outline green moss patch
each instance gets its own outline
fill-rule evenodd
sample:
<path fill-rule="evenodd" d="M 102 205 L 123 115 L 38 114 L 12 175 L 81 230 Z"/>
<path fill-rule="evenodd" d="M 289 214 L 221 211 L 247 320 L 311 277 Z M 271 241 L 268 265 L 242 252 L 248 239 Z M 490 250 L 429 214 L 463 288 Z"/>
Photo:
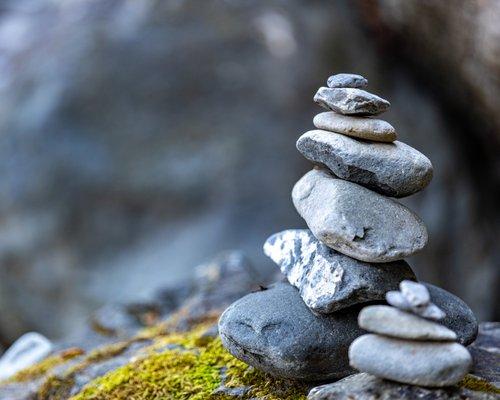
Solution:
<path fill-rule="evenodd" d="M 475 376 L 468 374 L 459 384 L 459 386 L 471 390 L 476 391 L 496 394 L 500 394 L 500 388 L 493 385 L 485 380 Z"/>
<path fill-rule="evenodd" d="M 248 399 L 258 397 L 270 400 L 298 400 L 306 398 L 306 387 L 298 384 L 273 378 L 258 371 L 236 359 L 224 349 L 219 338 L 208 337 L 203 335 L 207 327 L 205 323 L 186 333 L 173 333 L 158 337 L 143 357 L 106 374 L 89 383 L 71 400 L 87 400 L 94 399 L 105 400 L 128 399 L 141 400 L 164 399 L 189 399 L 193 400 L 218 399 L 235 399 L 224 390 L 218 390 L 222 384 L 225 389 L 242 388 L 242 399 Z"/>

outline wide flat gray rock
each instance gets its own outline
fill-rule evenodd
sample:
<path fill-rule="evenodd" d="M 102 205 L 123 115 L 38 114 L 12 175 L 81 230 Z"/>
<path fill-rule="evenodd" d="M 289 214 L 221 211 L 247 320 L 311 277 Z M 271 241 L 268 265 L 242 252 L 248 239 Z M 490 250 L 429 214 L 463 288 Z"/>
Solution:
<path fill-rule="evenodd" d="M 498 395 L 476 391 L 460 387 L 434 388 L 427 388 L 419 386 L 403 384 L 382 379 L 366 373 L 359 373 L 345 378 L 336 382 L 316 387 L 310 390 L 307 400 L 413 400 L 417 399 L 428 400 L 462 400 L 466 399 L 475 400 L 493 400 L 498 399 Z"/>
<path fill-rule="evenodd" d="M 336 88 L 320 87 L 314 97 L 314 101 L 324 108 L 346 115 L 376 115 L 385 111 L 390 107 L 390 103 L 385 99 L 363 90 L 355 88 Z"/>
<path fill-rule="evenodd" d="M 327 86 L 331 88 L 362 88 L 368 86 L 368 80 L 362 76 L 357 74 L 345 73 L 341 73 L 330 76 L 327 81 Z"/>
<path fill-rule="evenodd" d="M 320 130 L 313 130 L 307 132 L 300 137 L 296 144 L 298 150 L 310 161 L 325 166 L 339 178 L 359 184 L 384 195 L 392 197 L 405 197 L 422 190 L 430 183 L 433 175 L 433 167 L 429 159 L 412 147 L 398 141 L 391 143 L 377 143 L 362 141 L 337 133 Z"/>
<path fill-rule="evenodd" d="M 350 343 L 363 332 L 357 323 L 357 315 L 360 309 L 356 306 L 342 310 L 332 314 L 319 316 L 312 313 L 302 300 L 297 289 L 287 283 L 278 283 L 265 290 L 252 293 L 238 300 L 225 310 L 219 321 L 219 332 L 223 345 L 237 358 L 259 369 L 278 377 L 311 381 L 317 381 L 340 378 L 354 372 L 349 365 L 347 353 Z"/>
<path fill-rule="evenodd" d="M 330 111 L 317 114 L 313 119 L 314 126 L 323 130 L 340 133 L 349 136 L 357 138 L 381 142 L 393 142 L 397 137 L 395 129 L 391 124 L 383 120 L 374 118 L 364 117 L 349 116 Z"/>
<path fill-rule="evenodd" d="M 418 252 L 426 245 L 428 238 L 427 231 L 423 223 L 417 215 L 401 204 L 354 183 L 335 178 L 323 170 L 314 169 L 303 176 L 295 185 L 292 192 L 293 202 L 299 214 L 303 217 L 313 234 L 322 242 L 328 246 L 346 255 L 362 261 L 379 263 L 402 259 Z"/>
<path fill-rule="evenodd" d="M 447 342 L 422 342 L 391 338 L 368 333 L 356 339 L 349 348 L 349 357 L 351 366 L 362 372 L 366 372 L 379 377 L 409 384 L 433 387 L 441 387 L 453 385 L 460 381 L 468 372 L 472 365 L 472 357 L 465 347 L 457 343 Z"/>
<path fill-rule="evenodd" d="M 428 283 L 422 282 L 429 291 L 432 302 L 443 311 L 447 315 L 439 321 L 443 325 L 452 330 L 456 333 L 458 338 L 457 341 L 465 346 L 469 345 L 476 339 L 478 332 L 478 323 L 474 314 L 470 308 L 463 300 L 451 293 L 441 288 Z"/>
<path fill-rule="evenodd" d="M 276 263 L 292 285 L 298 288 L 301 296 L 308 307 L 315 313 L 329 313 L 363 302 L 378 300 L 383 300 L 386 292 L 397 287 L 402 280 L 416 278 L 409 265 L 403 260 L 388 263 L 372 264 L 356 260 L 340 253 L 326 246 L 313 236 L 310 230 L 304 229 L 290 229 L 275 234 L 268 238 L 264 245 L 264 253 Z"/>
<path fill-rule="evenodd" d="M 419 317 L 413 314 L 398 309 L 393 307 L 381 305 L 374 305 L 363 308 L 358 317 L 359 326 L 370 332 L 392 337 L 404 339 L 421 340 L 448 341 L 455 341 L 457 337 L 456 333 L 442 325 Z"/>

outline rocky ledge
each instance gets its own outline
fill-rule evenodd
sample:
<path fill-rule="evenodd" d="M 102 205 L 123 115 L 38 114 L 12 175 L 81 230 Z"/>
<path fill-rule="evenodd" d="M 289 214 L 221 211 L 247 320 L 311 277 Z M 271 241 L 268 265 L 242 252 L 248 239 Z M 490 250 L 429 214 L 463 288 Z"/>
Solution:
<path fill-rule="evenodd" d="M 196 399 L 368 399 L 375 394 L 382 399 L 396 398 L 407 399 L 417 398 L 436 399 L 496 399 L 500 393 L 497 386 L 500 374 L 500 323 L 481 324 L 478 338 L 469 348 L 474 360 L 473 375 L 469 375 L 455 388 L 430 389 L 384 381 L 367 374 L 355 374 L 335 383 L 315 388 L 310 385 L 272 377 L 251 367 L 236 359 L 223 348 L 216 327 L 216 322 L 222 310 L 241 296 L 253 291 L 266 292 L 266 280 L 257 275 L 246 259 L 239 252 L 231 252 L 201 266 L 195 279 L 183 285 L 161 291 L 153 302 L 146 304 L 120 305 L 108 306 L 98 311 L 91 319 L 88 330 L 71 342 L 53 344 L 55 349 L 45 360 L 18 373 L 0 384 L 0 399 L 19 400 L 60 400 L 64 399 L 81 400 L 95 399 L 104 400 L 131 398 L 144 400 L 157 398 Z"/>

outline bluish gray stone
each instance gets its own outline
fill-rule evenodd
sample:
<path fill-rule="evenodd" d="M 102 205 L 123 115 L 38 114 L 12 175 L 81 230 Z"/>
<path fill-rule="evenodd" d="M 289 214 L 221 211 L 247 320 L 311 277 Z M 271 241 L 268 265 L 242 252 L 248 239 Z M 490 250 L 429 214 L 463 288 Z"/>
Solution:
<path fill-rule="evenodd" d="M 415 149 L 402 142 L 396 141 L 392 143 L 377 143 L 358 140 L 341 134 L 320 130 L 313 130 L 305 133 L 297 141 L 296 147 L 308 160 L 327 167 L 338 177 L 359 184 L 384 195 L 392 197 L 405 197 L 422 190 L 430 183 L 433 175 L 433 167 L 429 159 Z"/>
<path fill-rule="evenodd" d="M 336 88 L 320 87 L 314 97 L 314 101 L 324 108 L 346 115 L 376 115 L 385 111 L 390 107 L 390 103 L 386 100 L 373 94 L 357 88 Z"/>
<path fill-rule="evenodd" d="M 472 365 L 472 359 L 467 349 L 458 343 L 446 342 L 422 342 L 391 338 L 368 333 L 354 340 L 349 349 L 349 357 L 351 366 L 362 372 L 366 372 L 381 378 L 388 379 L 407 384 L 435 387 L 441 387 L 453 385 L 460 381 L 468 372 Z"/>
<path fill-rule="evenodd" d="M 386 262 L 402 259 L 418 252 L 426 245 L 428 237 L 426 228 L 418 216 L 401 204 L 354 183 L 332 177 L 326 171 L 314 169 L 302 177 L 293 188 L 292 195 L 293 202 L 298 212 L 305 220 L 315 237 L 328 246 L 344 254 L 356 259 L 368 262 Z"/>
<path fill-rule="evenodd" d="M 363 117 L 349 116 L 330 111 L 317 114 L 313 119 L 313 123 L 316 128 L 332 132 L 340 133 L 349 136 L 362 139 L 380 142 L 393 142 L 397 137 L 395 129 L 392 125 L 385 121 L 380 119 Z"/>
<path fill-rule="evenodd" d="M 455 341 L 457 337 L 456 333 L 440 324 L 426 320 L 411 313 L 405 312 L 393 307 L 381 305 L 373 305 L 363 308 L 358 317 L 359 326 L 367 331 L 387 336 L 404 339 L 419 340 L 444 341 Z"/>
<path fill-rule="evenodd" d="M 265 290 L 252 293 L 233 303 L 222 315 L 219 321 L 219 332 L 223 344 L 232 355 L 255 367 L 278 377 L 311 381 L 317 381 L 340 378 L 354 372 L 349 365 L 347 353 L 350 343 L 363 332 L 357 323 L 357 315 L 360 309 L 356 306 L 342 310 L 332 314 L 319 316 L 312 313 L 302 300 L 297 289 L 287 283 L 278 283 Z"/>
<path fill-rule="evenodd" d="M 340 73 L 331 76 L 328 78 L 327 83 L 328 87 L 333 88 L 362 88 L 368 86 L 368 80 L 362 76 L 357 74 L 345 73 Z"/>
<path fill-rule="evenodd" d="M 290 229 L 275 234 L 268 238 L 264 245 L 264 253 L 280 266 L 282 272 L 293 286 L 297 287 L 303 300 L 312 311 L 318 313 L 330 313 L 365 301 L 383 300 L 386 292 L 397 287 L 402 280 L 416 278 L 409 265 L 403 260 L 389 263 L 371 264 L 348 257 L 326 246 L 313 236 L 310 230 L 304 229 Z"/>

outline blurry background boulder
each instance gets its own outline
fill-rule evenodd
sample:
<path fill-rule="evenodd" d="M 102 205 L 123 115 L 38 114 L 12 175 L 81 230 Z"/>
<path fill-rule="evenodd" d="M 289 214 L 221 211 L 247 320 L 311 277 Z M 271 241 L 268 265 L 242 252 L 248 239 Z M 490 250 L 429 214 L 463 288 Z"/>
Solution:
<path fill-rule="evenodd" d="M 0 341 L 6 344 L 29 328 L 55 338 L 79 330 L 90 311 L 107 302 L 143 300 L 163 286 L 173 286 L 193 273 L 195 266 L 222 250 L 243 249 L 263 275 L 277 269 L 265 259 L 260 248 L 269 234 L 285 227 L 304 227 L 289 201 L 292 184 L 309 168 L 294 147 L 294 138 L 312 127 L 312 117 L 321 110 L 312 103 L 312 96 L 330 73 L 348 71 L 362 74 L 370 80 L 370 89 L 393 103 L 387 119 L 397 128 L 400 138 L 429 156 L 435 167 L 435 178 L 427 190 L 405 201 L 423 218 L 430 230 L 430 246 L 410 262 L 420 277 L 451 290 L 469 303 L 480 319 L 498 319 L 498 225 L 499 74 L 498 5 L 493 1 L 460 1 L 458 5 L 439 1 L 368 1 L 124 0 L 6 0 L 0 6 Z"/>

